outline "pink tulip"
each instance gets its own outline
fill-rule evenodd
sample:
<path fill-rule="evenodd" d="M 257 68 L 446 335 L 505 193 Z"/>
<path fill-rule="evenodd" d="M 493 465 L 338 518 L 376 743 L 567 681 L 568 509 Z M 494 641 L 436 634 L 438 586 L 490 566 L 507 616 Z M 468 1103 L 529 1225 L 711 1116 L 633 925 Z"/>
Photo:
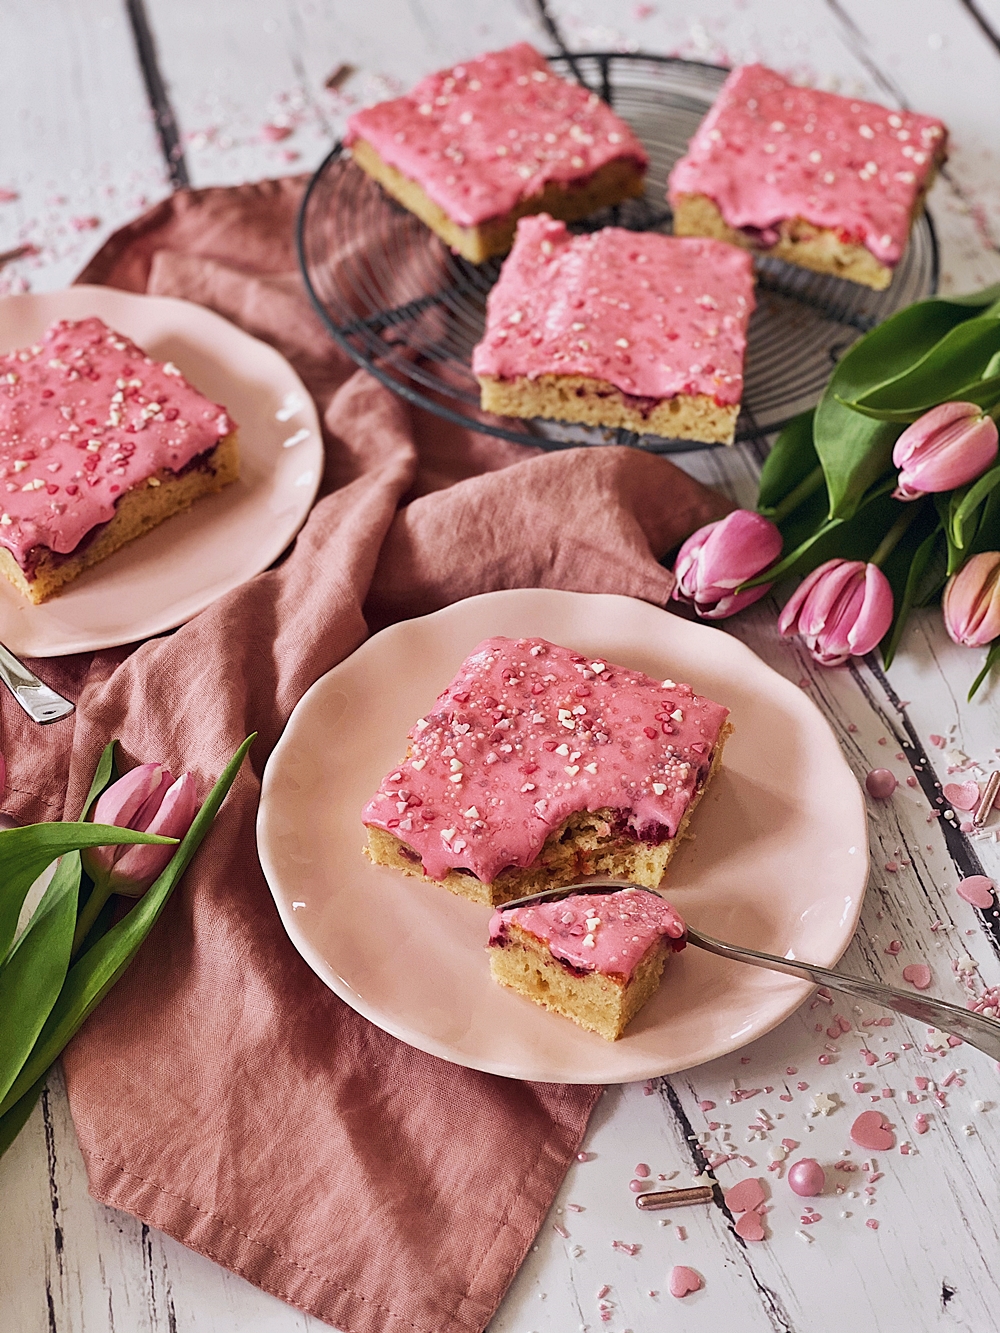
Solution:
<path fill-rule="evenodd" d="M 93 814 L 93 821 L 181 839 L 190 826 L 197 811 L 196 789 L 193 775 L 187 772 L 175 781 L 165 765 L 145 764 L 130 771 L 108 788 L 97 801 Z M 85 869 L 96 882 L 106 886 L 107 892 L 133 897 L 139 897 L 161 873 L 177 849 L 174 845 L 137 844 L 129 846 L 90 848 L 83 852 Z"/>
<path fill-rule="evenodd" d="M 753 511 L 737 510 L 720 520 L 700 528 L 681 547 L 675 565 L 676 581 L 673 598 L 693 604 L 699 617 L 716 619 L 730 616 L 756 601 L 768 591 L 771 585 L 766 583 L 736 594 L 733 590 L 771 565 L 780 555 L 782 544 L 781 534 L 773 523 Z"/>
<path fill-rule="evenodd" d="M 801 634 L 814 660 L 825 666 L 840 665 L 853 655 L 863 656 L 879 643 L 890 627 L 893 615 L 893 596 L 888 580 L 875 564 L 838 559 L 825 562 L 803 580 L 782 611 L 778 627 L 782 635 Z"/>
<path fill-rule="evenodd" d="M 927 493 L 948 491 L 976 479 L 993 464 L 998 454 L 998 429 L 996 424 L 978 405 L 967 402 L 948 402 L 931 409 L 905 429 L 896 441 L 893 451 L 893 462 L 900 470 L 894 498 L 901 500 L 915 500 Z"/>
<path fill-rule="evenodd" d="M 1000 552 L 984 552 L 971 557 L 961 569 L 947 582 L 942 601 L 943 616 L 948 635 L 958 644 L 973 647 L 985 646 L 1000 635 Z"/>

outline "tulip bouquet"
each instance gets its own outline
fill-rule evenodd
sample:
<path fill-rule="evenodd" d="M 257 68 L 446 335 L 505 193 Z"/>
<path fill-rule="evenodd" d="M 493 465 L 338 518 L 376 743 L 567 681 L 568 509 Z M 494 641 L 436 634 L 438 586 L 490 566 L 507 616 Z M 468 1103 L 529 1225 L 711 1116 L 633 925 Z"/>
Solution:
<path fill-rule="evenodd" d="M 79 821 L 46 823 L 0 830 L 0 1154 L 6 1151 L 26 1121 L 60 1052 L 130 963 L 207 832 L 255 737 L 251 735 L 239 748 L 198 810 L 193 776 L 188 772 L 175 782 L 164 765 L 145 764 L 114 780 L 114 741 L 105 749 Z M 55 871 L 27 923 L 21 922 L 29 889 L 56 860 Z M 112 895 L 140 900 L 120 919 Z"/>
<path fill-rule="evenodd" d="M 1000 415 L 1000 285 L 967 296 L 929 299 L 907 307 L 858 340 L 839 362 L 817 408 L 793 420 L 778 437 L 761 473 L 757 511 L 738 511 L 696 532 L 679 550 L 674 597 L 691 604 L 699 617 L 723 618 L 758 600 L 782 577 L 802 578 L 780 615 L 781 634 L 799 634 L 818 663 L 835 666 L 880 647 L 886 666 L 891 662 L 910 611 L 941 597 L 946 629 L 956 643 L 990 649 L 970 692 L 970 699 L 1000 655 L 1000 475 L 997 420 Z"/>

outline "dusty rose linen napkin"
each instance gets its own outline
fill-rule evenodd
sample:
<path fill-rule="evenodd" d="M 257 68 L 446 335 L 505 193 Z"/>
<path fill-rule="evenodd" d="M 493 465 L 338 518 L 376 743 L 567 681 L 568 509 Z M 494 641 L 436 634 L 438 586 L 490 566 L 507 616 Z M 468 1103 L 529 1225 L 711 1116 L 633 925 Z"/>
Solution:
<path fill-rule="evenodd" d="M 263 764 L 301 693 L 379 626 L 488 589 L 541 585 L 667 600 L 672 579 L 656 558 L 729 505 L 663 460 L 617 447 L 546 455 L 459 430 L 411 409 L 350 362 L 326 336 L 308 304 L 295 268 L 291 230 L 304 182 L 286 181 L 177 194 L 111 239 L 80 279 L 200 301 L 283 351 L 315 396 L 325 425 L 327 461 L 321 497 L 286 560 L 223 598 L 175 633 L 132 647 L 34 664 L 44 677 L 79 701 L 75 721 L 39 730 L 5 696 L 1 705 L 11 780 L 5 806 L 23 819 L 76 817 L 101 747 L 117 735 L 127 764 L 155 759 L 195 773 L 203 793 L 248 731 L 261 734 L 208 839 L 137 960 L 64 1055 L 69 1096 L 94 1196 L 171 1234 L 268 1291 L 350 1333 L 462 1333 L 483 1328 L 522 1261 L 585 1130 L 597 1089 L 520 1083 L 462 1069 L 410 1049 L 366 1022 L 325 988 L 296 954 L 282 931 L 256 857 L 254 823 Z"/>

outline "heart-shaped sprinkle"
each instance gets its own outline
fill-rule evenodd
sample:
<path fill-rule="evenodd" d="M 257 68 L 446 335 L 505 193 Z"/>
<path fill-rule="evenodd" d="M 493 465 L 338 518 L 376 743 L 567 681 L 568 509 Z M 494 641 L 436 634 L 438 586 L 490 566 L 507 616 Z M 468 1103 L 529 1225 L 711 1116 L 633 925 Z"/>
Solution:
<path fill-rule="evenodd" d="M 993 881 L 985 876 L 971 876 L 960 881 L 956 888 L 958 896 L 972 905 L 982 909 L 993 907 Z"/>
<path fill-rule="evenodd" d="M 851 1126 L 850 1137 L 859 1146 L 871 1151 L 887 1151 L 895 1145 L 895 1136 L 884 1115 L 880 1111 L 870 1110 L 859 1115 Z"/>
<path fill-rule="evenodd" d="M 740 1182 L 725 1193 L 724 1200 L 727 1207 L 733 1213 L 742 1213 L 756 1208 L 765 1201 L 766 1197 L 764 1190 L 758 1178 L 747 1178 Z"/>
<path fill-rule="evenodd" d="M 668 1289 L 673 1297 L 682 1298 L 701 1289 L 704 1285 L 703 1280 L 699 1274 L 687 1266 L 677 1265 L 672 1268 L 668 1280 Z"/>
<path fill-rule="evenodd" d="M 980 790 L 977 782 L 971 780 L 964 783 L 949 783 L 944 785 L 943 792 L 946 801 L 957 809 L 963 811 L 970 811 L 976 809 L 980 800 Z"/>
<path fill-rule="evenodd" d="M 903 968 L 902 978 L 919 990 L 924 990 L 928 988 L 931 982 L 931 968 L 925 964 L 910 964 Z"/>
<path fill-rule="evenodd" d="M 736 1234 L 746 1241 L 763 1241 L 766 1235 L 760 1215 L 755 1211 L 747 1211 L 741 1215 L 735 1224 Z"/>

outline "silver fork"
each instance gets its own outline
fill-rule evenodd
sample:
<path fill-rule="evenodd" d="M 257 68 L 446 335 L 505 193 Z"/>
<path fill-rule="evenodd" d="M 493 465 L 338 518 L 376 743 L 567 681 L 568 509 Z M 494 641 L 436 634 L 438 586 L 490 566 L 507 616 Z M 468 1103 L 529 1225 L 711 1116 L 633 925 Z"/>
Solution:
<path fill-rule="evenodd" d="M 58 721 L 74 712 L 75 705 L 45 684 L 35 675 L 5 646 L 0 642 L 0 679 L 21 707 L 34 722 L 44 725 Z"/>
<path fill-rule="evenodd" d="M 874 1003 L 954 1035 L 980 1050 L 995 1060 L 1000 1061 L 1000 1022 L 939 999 L 902 991 L 878 982 L 856 977 L 814 964 L 780 957 L 717 940 L 687 926 L 686 937 L 688 943 L 724 958 L 798 977 Z M 542 891 L 501 905 L 501 910 L 547 901 L 555 901 L 575 893 L 591 894 L 642 887 L 618 880 L 590 880 L 583 883 Z"/>

